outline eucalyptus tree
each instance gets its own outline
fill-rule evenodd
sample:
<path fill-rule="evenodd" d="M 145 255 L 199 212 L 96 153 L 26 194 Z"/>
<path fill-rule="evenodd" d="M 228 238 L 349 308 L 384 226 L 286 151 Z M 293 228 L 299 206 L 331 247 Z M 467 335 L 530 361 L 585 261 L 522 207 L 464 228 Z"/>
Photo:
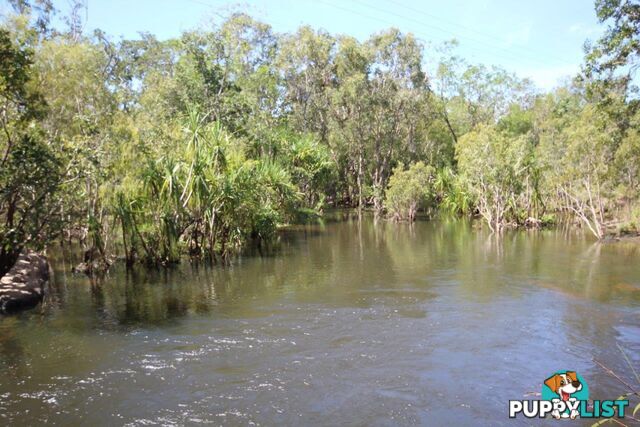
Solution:
<path fill-rule="evenodd" d="M 609 24 L 606 31 L 595 43 L 586 43 L 586 59 L 584 69 L 587 78 L 595 77 L 602 86 L 599 92 L 601 93 L 621 88 L 626 91 L 633 82 L 633 78 L 640 63 L 640 5 L 637 0 L 595 0 L 595 7 L 596 14 L 600 22 Z"/>
<path fill-rule="evenodd" d="M 331 97 L 330 102 L 331 111 L 330 122 L 329 143 L 339 168 L 339 180 L 341 184 L 342 196 L 350 206 L 357 206 L 360 210 L 365 204 L 366 171 L 369 159 L 373 121 L 370 97 L 366 96 L 369 91 L 368 77 L 370 72 L 371 54 L 369 50 L 355 39 L 350 37 L 341 37 L 335 61 L 336 67 L 336 86 L 330 93 Z"/>
<path fill-rule="evenodd" d="M 418 134 L 418 123 L 427 116 L 424 103 L 428 83 L 427 76 L 422 67 L 423 58 L 422 53 L 424 47 L 410 34 L 402 34 L 396 28 L 373 36 L 368 43 L 373 55 L 372 59 L 370 84 L 369 84 L 373 122 L 371 139 L 372 144 L 371 151 L 372 157 L 371 174 L 374 210 L 381 212 L 384 193 L 394 163 L 407 157 L 411 152 L 415 153 L 417 144 L 421 143 L 422 135 Z"/>
<path fill-rule="evenodd" d="M 39 36 L 46 37 L 50 35 L 52 31 L 51 24 L 51 19 L 56 13 L 56 8 L 55 8 L 52 0 L 9 0 L 9 2 L 16 14 L 27 17 L 33 20 L 34 28 Z"/>
<path fill-rule="evenodd" d="M 318 134 L 322 142 L 327 143 L 329 136 L 329 125 L 331 106 L 330 94 L 336 83 L 335 66 L 334 60 L 336 52 L 336 39 L 324 31 L 315 31 L 307 26 L 303 26 L 296 33 L 281 35 L 277 56 L 276 67 L 282 79 L 284 90 L 283 109 L 288 114 L 291 125 L 296 129 L 303 132 L 314 132 Z"/>
<path fill-rule="evenodd" d="M 451 123 L 452 129 L 461 135 L 472 130 L 479 124 L 494 124 L 502 117 L 508 113 L 512 105 L 516 104 L 526 109 L 531 106 L 535 98 L 535 91 L 531 82 L 526 79 L 521 79 L 505 70 L 498 67 L 487 67 L 483 65 L 471 65 L 459 61 L 452 63 L 442 63 L 439 74 L 445 78 L 449 87 L 445 95 L 448 108 L 448 119 Z"/>
<path fill-rule="evenodd" d="M 630 124 L 629 129 L 623 137 L 615 153 L 615 166 L 618 180 L 617 191 L 625 201 L 627 212 L 629 219 L 637 221 L 640 220 L 640 212 L 634 212 L 634 204 L 637 208 L 640 197 L 640 193 L 638 190 L 640 187 L 640 112 L 636 112 L 630 120 Z M 640 222 L 636 226 L 640 227 Z"/>
<path fill-rule="evenodd" d="M 508 224 L 517 224 L 521 219 L 521 211 L 522 205 L 518 203 L 525 190 L 529 176 L 535 172 L 535 164 L 533 160 L 533 145 L 528 135 L 512 136 L 489 125 L 480 125 L 474 130 L 464 135 L 459 141 L 456 147 L 456 154 L 461 178 L 467 190 L 472 197 L 478 211 L 492 231 L 500 231 Z"/>
<path fill-rule="evenodd" d="M 373 36 L 365 43 L 360 43 L 352 38 L 344 37 L 339 40 L 335 61 L 337 86 L 332 91 L 332 122 L 330 139 L 334 150 L 340 153 L 339 162 L 343 165 L 341 173 L 348 182 L 354 183 L 358 207 L 364 207 L 366 196 L 371 200 L 376 211 L 382 211 L 384 192 L 393 166 L 400 160 L 413 160 L 421 154 L 421 146 L 426 138 L 424 132 L 427 126 L 421 125 L 427 117 L 428 96 L 426 75 L 422 68 L 422 47 L 412 35 L 405 35 L 393 29 Z"/>
<path fill-rule="evenodd" d="M 56 147 L 56 142 L 39 123 L 47 113 L 47 105 L 36 84 L 37 72 L 34 66 L 34 51 L 31 44 L 35 42 L 36 34 L 24 26 L 21 32 L 0 27 L 0 126 L 2 130 L 0 134 L 0 277 L 11 268 L 24 248 L 41 249 L 59 233 L 61 226 L 59 189 L 66 177 L 65 158 Z"/>
<path fill-rule="evenodd" d="M 546 185 L 549 190 L 556 208 L 568 212 L 582 223 L 598 239 L 605 237 L 607 219 L 606 212 L 614 204 L 614 162 L 616 150 L 615 127 L 604 113 L 595 105 L 587 104 L 572 116 L 560 118 L 564 123 L 553 131 L 545 133 L 541 138 L 538 151 L 545 169 Z"/>
<path fill-rule="evenodd" d="M 72 230 L 83 240 L 87 238 L 87 248 L 98 252 L 103 262 L 108 263 L 106 249 L 111 234 L 104 199 L 105 192 L 110 191 L 111 183 L 114 179 L 113 166 L 118 160 L 121 143 L 130 136 L 121 125 L 127 121 L 118 107 L 117 97 L 110 84 L 114 81 L 109 73 L 110 69 L 109 59 L 102 48 L 92 40 L 61 34 L 42 42 L 39 47 L 35 65 L 38 71 L 38 83 L 43 89 L 43 95 L 48 105 L 48 114 L 42 119 L 42 124 L 50 137 L 58 141 L 61 146 L 73 154 L 68 169 L 69 178 L 64 186 L 65 203 L 64 214 L 67 218 L 67 229 Z"/>
<path fill-rule="evenodd" d="M 219 37 L 224 48 L 223 61 L 226 70 L 227 80 L 232 80 L 242 91 L 232 94 L 237 96 L 236 103 L 242 105 L 245 113 L 234 127 L 249 140 L 254 155 L 275 157 L 277 140 L 282 134 L 278 131 L 283 127 L 284 121 L 282 107 L 281 79 L 275 64 L 278 47 L 278 38 L 273 32 L 271 27 L 245 14 L 234 14 L 220 26 Z"/>
<path fill-rule="evenodd" d="M 586 42 L 585 47 L 586 55 L 581 78 L 586 84 L 587 94 L 591 102 L 596 103 L 600 112 L 607 115 L 609 122 L 617 129 L 607 129 L 613 140 L 615 162 L 611 167 L 610 179 L 616 180 L 617 198 L 624 202 L 615 204 L 624 205 L 626 213 L 617 214 L 628 222 L 636 223 L 635 229 L 640 230 L 637 219 L 640 215 L 633 212 L 638 202 L 637 133 L 639 105 L 638 98 L 637 71 L 640 64 L 640 4 L 635 0 L 595 0 L 595 10 L 600 23 L 607 25 L 606 30 L 595 42 Z M 613 195 L 609 195 L 608 199 L 614 199 Z"/>

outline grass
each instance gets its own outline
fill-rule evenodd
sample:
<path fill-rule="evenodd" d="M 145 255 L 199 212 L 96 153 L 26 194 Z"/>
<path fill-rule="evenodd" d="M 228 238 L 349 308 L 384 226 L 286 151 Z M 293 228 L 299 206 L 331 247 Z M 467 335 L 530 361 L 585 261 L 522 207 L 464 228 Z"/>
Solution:
<path fill-rule="evenodd" d="M 613 371 L 594 358 L 593 361 L 601 367 L 606 373 L 614 378 L 622 384 L 630 391 L 619 396 L 616 400 L 629 400 L 633 397 L 640 397 L 640 391 L 634 386 Z M 631 361 L 621 346 L 616 344 L 635 379 L 640 387 L 640 378 Z M 623 426 L 629 426 L 619 419 L 613 418 L 607 418 L 592 424 L 592 427 L 596 427 L 608 424 L 615 424 Z M 633 420 L 636 423 L 640 423 L 640 419 L 635 417 L 640 411 L 640 401 L 633 408 L 631 415 L 625 414 L 624 420 L 629 419 Z M 631 409 L 631 401 L 629 407 Z"/>

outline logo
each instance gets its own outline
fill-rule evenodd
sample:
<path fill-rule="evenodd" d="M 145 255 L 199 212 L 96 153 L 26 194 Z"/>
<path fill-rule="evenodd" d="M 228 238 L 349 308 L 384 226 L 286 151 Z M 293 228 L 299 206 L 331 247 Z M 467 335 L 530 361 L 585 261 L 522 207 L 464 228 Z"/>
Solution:
<path fill-rule="evenodd" d="M 559 371 L 544 381 L 541 395 L 543 400 L 554 402 L 554 409 L 551 414 L 555 419 L 566 418 L 576 419 L 579 415 L 578 406 L 582 401 L 588 401 L 588 387 L 583 378 L 573 371 Z M 564 403 L 565 410 L 561 411 L 562 405 L 558 402 Z"/>
<path fill-rule="evenodd" d="M 529 418 L 544 418 L 548 416 L 558 419 L 597 418 L 624 418 L 625 409 L 629 404 L 629 400 L 595 400 L 591 402 L 588 400 L 589 390 L 587 383 L 576 371 L 565 370 L 556 372 L 544 380 L 541 393 L 541 400 L 509 400 L 509 418 L 515 418 L 519 415 Z"/>

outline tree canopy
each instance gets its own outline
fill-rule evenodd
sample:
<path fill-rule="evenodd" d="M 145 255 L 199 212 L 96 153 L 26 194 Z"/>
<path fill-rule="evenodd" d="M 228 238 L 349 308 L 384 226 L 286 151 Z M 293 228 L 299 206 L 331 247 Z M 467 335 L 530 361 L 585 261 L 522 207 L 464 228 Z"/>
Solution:
<path fill-rule="evenodd" d="M 443 57 L 409 33 L 392 28 L 361 41 L 304 26 L 292 33 L 278 34 L 268 25 L 239 12 L 220 22 L 162 41 L 148 33 L 135 40 L 116 40 L 100 31 L 82 35 L 76 8 L 67 21 L 68 29 L 52 28 L 50 17 L 56 12 L 49 1 L 12 1 L 16 15 L 6 17 L 0 27 L 0 162 L 0 274 L 25 246 L 41 248 L 54 241 L 80 240 L 93 261 L 108 265 L 116 253 L 123 253 L 129 264 L 169 265 L 185 254 L 223 261 L 246 243 L 267 244 L 281 225 L 322 214 L 326 207 L 370 208 L 379 214 L 413 220 L 421 208 L 433 213 L 440 209 L 481 217 L 496 232 L 508 226 L 541 224 L 568 217 L 602 239 L 610 230 L 633 230 L 638 221 L 640 148 L 632 76 L 637 67 L 639 6 L 632 0 L 597 0 L 596 13 L 610 27 L 601 39 L 587 47 L 583 74 L 548 94 L 540 91 L 529 81 L 500 68 L 466 62 L 452 55 Z"/>

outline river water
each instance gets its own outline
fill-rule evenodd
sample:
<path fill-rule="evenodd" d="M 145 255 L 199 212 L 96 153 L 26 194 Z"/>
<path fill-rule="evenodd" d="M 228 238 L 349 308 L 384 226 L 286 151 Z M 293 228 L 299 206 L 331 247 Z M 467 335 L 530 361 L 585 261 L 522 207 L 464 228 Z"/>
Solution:
<path fill-rule="evenodd" d="M 30 311 L 0 318 L 0 424 L 32 425 L 50 421 L 62 425 L 425 425 L 558 425 L 553 421 L 507 419 L 509 399 L 535 399 L 545 378 L 561 368 L 575 370 L 588 382 L 591 399 L 614 399 L 627 390 L 592 360 L 596 359 L 630 382 L 634 380 L 622 350 L 640 372 L 640 243 L 594 244 L 587 235 L 558 230 L 509 232 L 500 240 L 464 221 L 420 221 L 411 226 L 336 215 L 344 218 L 285 230 L 277 247 L 264 256 L 248 255 L 236 260 L 231 267 L 196 268 L 186 263 L 175 270 L 129 274 L 117 266 L 103 282 L 95 283 L 69 272 L 70 262 L 54 253 L 55 280 L 45 305 Z"/>

